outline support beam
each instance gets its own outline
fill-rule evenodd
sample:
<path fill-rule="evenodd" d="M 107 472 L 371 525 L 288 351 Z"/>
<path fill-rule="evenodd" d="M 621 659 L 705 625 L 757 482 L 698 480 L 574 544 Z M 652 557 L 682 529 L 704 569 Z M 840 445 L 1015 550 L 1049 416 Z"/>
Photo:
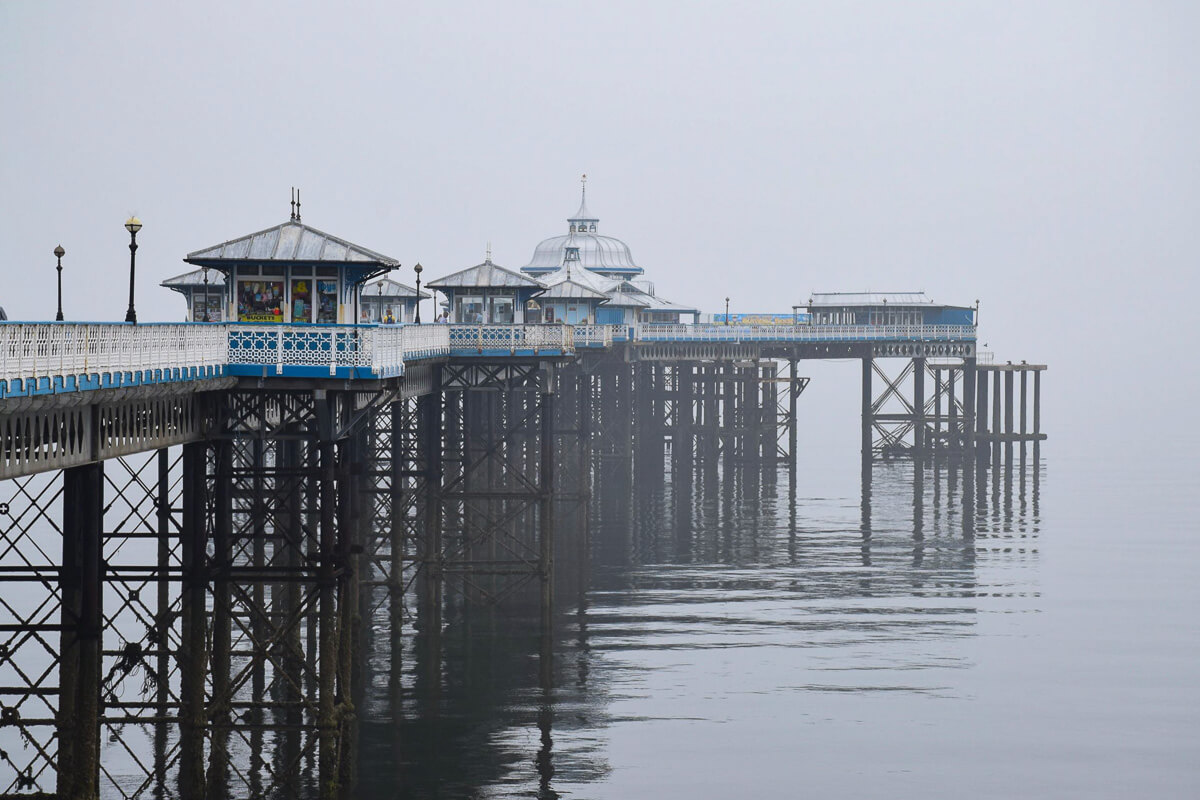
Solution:
<path fill-rule="evenodd" d="M 872 461 L 873 415 L 872 377 L 873 371 L 873 358 L 865 355 L 862 359 L 861 411 L 861 454 L 862 466 L 864 473 L 869 472 Z"/>
<path fill-rule="evenodd" d="M 93 800 L 99 793 L 101 660 L 102 644 L 102 584 L 103 462 L 63 470 L 63 546 L 60 585 L 62 601 L 62 621 L 60 671 L 60 692 L 57 724 L 59 741 L 58 776 L 58 796 L 67 800 Z"/>

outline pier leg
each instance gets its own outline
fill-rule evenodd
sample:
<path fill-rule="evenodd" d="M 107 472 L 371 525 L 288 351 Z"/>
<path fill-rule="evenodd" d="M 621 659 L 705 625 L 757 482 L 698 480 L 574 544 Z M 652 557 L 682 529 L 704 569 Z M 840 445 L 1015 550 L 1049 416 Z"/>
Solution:
<path fill-rule="evenodd" d="M 194 798 L 201 799 L 206 796 L 206 781 L 204 769 L 204 743 L 206 723 L 205 700 L 205 677 L 207 658 L 207 612 L 206 603 L 207 581 L 207 445 L 200 443 L 183 445 L 183 471 L 181 536 L 183 581 L 181 599 L 181 647 L 178 657 L 180 676 L 181 707 L 180 716 L 179 797 L 187 799 Z"/>
<path fill-rule="evenodd" d="M 915 357 L 913 361 L 913 400 L 914 452 L 914 459 L 917 463 L 914 468 L 919 470 L 919 462 L 924 459 L 926 447 L 925 398 L 925 377 L 927 361 L 925 357 Z"/>
<path fill-rule="evenodd" d="M 798 364 L 796 359 L 789 359 L 788 414 L 788 449 L 789 469 L 794 475 L 796 468 L 798 453 L 798 421 L 797 417 L 799 392 L 798 385 Z"/>
<path fill-rule="evenodd" d="M 962 404 L 963 415 L 962 434 L 962 445 L 968 458 L 974 457 L 976 444 L 976 423 L 975 416 L 976 402 L 977 370 L 976 359 L 972 357 L 963 359 L 962 378 L 963 385 L 962 392 L 963 399 Z M 951 404 L 954 404 L 954 395 L 952 390 L 950 397 Z"/>
<path fill-rule="evenodd" d="M 57 796 L 69 800 L 91 800 L 99 795 L 102 593 L 103 463 L 95 463 L 63 470 L 63 547 L 60 586 L 62 601 L 62 618 L 59 705 L 57 723 L 59 742 Z"/>
<path fill-rule="evenodd" d="M 554 589 L 553 577 L 555 536 L 553 495 L 555 485 L 553 416 L 554 412 L 553 375 L 552 367 L 546 366 L 543 370 L 540 403 L 540 462 L 539 467 L 541 496 L 539 506 L 539 571 L 541 583 L 541 618 L 543 635 L 548 636 L 552 629 Z"/>
<path fill-rule="evenodd" d="M 989 453 L 990 443 L 987 436 L 988 432 L 988 414 L 989 370 L 977 370 L 976 388 L 977 392 L 976 421 L 977 443 L 977 455 L 980 460 L 987 460 Z"/>
<path fill-rule="evenodd" d="M 863 356 L 862 362 L 861 411 L 861 459 L 864 476 L 869 474 L 872 461 L 873 414 L 872 376 L 873 370 L 873 359 L 869 356 Z"/>
<path fill-rule="evenodd" d="M 945 382 L 953 373 L 953 369 L 946 369 L 944 379 L 942 367 L 934 367 L 932 373 L 934 380 L 933 410 L 934 414 L 933 423 L 933 439 L 932 448 L 935 453 L 935 458 L 943 448 L 944 441 L 943 436 L 943 423 L 942 400 L 945 389 Z M 950 407 L 954 407 L 954 397 L 951 393 L 949 400 Z"/>
<path fill-rule="evenodd" d="M 1023 369 L 1020 374 L 1020 385 L 1019 432 L 1024 436 L 1027 432 L 1027 377 L 1028 371 Z"/>
<path fill-rule="evenodd" d="M 1041 370 L 1034 370 L 1034 376 L 1033 399 L 1033 434 L 1041 434 L 1040 415 L 1040 396 L 1041 398 L 1040 380 Z M 1035 465 L 1035 475 L 1036 473 L 1036 463 Z"/>
<path fill-rule="evenodd" d="M 159 719 L 154 728 L 154 771 L 155 791 L 161 796 L 167 795 L 167 752 L 169 729 L 165 721 L 170 715 L 170 663 L 171 641 L 169 637 L 172 626 L 170 603 L 170 575 L 171 543 L 174 538 L 171 527 L 170 469 L 171 463 L 169 449 L 163 448 L 157 451 L 156 515 L 157 551 L 155 634 L 157 651 L 155 659 L 155 668 L 158 678 L 155 690 L 156 715 Z"/>
<path fill-rule="evenodd" d="M 1001 406 L 1002 400 L 1001 394 L 1002 388 L 1002 375 L 1000 370 L 994 370 L 992 406 L 992 459 L 994 464 L 998 466 L 1000 461 L 1001 451 L 999 436 L 1003 431 Z"/>
<path fill-rule="evenodd" d="M 213 604 L 211 623 L 211 651 L 210 664 L 212 691 L 209 714 L 211 729 L 208 775 L 208 797 L 219 798 L 228 796 L 227 775 L 229 755 L 231 684 L 230 680 L 232 619 L 229 576 L 232 558 L 232 449 L 230 441 L 218 441 L 214 449 L 216 464 L 214 482 L 213 551 L 211 565 Z"/>
<path fill-rule="evenodd" d="M 336 397 L 318 389 L 316 400 L 319 436 L 320 494 L 320 511 L 318 579 L 319 592 L 318 699 L 318 766 L 319 796 L 324 800 L 332 800 L 338 796 L 337 677 L 338 666 L 337 553 L 337 464 L 334 434 Z"/>

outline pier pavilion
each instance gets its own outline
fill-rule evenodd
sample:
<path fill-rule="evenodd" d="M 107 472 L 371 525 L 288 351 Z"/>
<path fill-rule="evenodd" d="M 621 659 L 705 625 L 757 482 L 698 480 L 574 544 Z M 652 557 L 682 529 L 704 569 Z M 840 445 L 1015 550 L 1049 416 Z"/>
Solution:
<path fill-rule="evenodd" d="M 296 795 L 298 764 L 314 763 L 322 798 L 351 793 L 357 767 L 352 761 L 367 660 L 398 665 L 415 621 L 431 650 L 439 646 L 445 608 L 529 601 L 548 630 L 554 618 L 554 577 L 559 557 L 586 558 L 593 485 L 620 499 L 625 488 L 668 480 L 681 497 L 697 479 L 715 482 L 728 470 L 795 468 L 804 360 L 853 359 L 861 362 L 862 459 L 902 458 L 960 468 L 966 476 L 1042 439 L 1039 364 L 989 362 L 977 348 L 976 318 L 965 305 L 918 318 L 844 297 L 838 311 L 814 301 L 808 323 L 789 325 L 634 323 L 553 323 L 355 324 L 356 286 L 396 265 L 395 260 L 300 224 L 296 210 L 290 222 L 189 254 L 187 263 L 226 275 L 222 323 L 110 324 L 11 322 L 0 324 L 0 565 L 9 598 L 0 610 L 0 793 L 68 798 Z M 237 760 L 255 736 L 276 743 L 277 762 L 249 777 Z M 640 267 L 610 259 L 603 244 L 594 278 L 620 282 L 641 274 Z M 596 234 L 586 206 L 571 220 L 576 238 Z M 566 242 L 546 262 L 543 278 L 564 266 Z M 387 609 L 390 631 L 367 624 L 374 609 Z M 963 478 L 961 503 L 971 509 L 975 483 Z M 335 300 L 335 322 L 321 308 L 322 294 Z"/>
<path fill-rule="evenodd" d="M 224 314 L 230 321 L 302 324 L 309 323 L 335 324 L 355 322 L 359 317 L 356 307 L 362 284 L 397 267 L 399 261 L 303 224 L 297 204 L 293 202 L 293 211 L 288 222 L 190 253 L 184 259 L 186 263 L 220 272 L 225 277 Z"/>
<path fill-rule="evenodd" d="M 451 323 L 470 324 L 522 324 L 527 321 L 526 310 L 530 300 L 542 287 L 536 280 L 493 263 L 489 252 L 484 262 L 427 283 L 430 288 L 443 292 L 447 296 Z"/>
<path fill-rule="evenodd" d="M 226 305 L 224 273 L 214 269 L 204 268 L 190 271 L 165 280 L 160 285 L 184 296 L 186 302 L 185 315 L 185 322 L 223 322 Z"/>
<path fill-rule="evenodd" d="M 362 285 L 359 301 L 359 321 L 365 323 L 382 323 L 387 324 L 414 322 L 418 299 L 424 300 L 432 297 L 428 292 L 419 292 L 414 288 L 385 277 L 373 282 Z"/>

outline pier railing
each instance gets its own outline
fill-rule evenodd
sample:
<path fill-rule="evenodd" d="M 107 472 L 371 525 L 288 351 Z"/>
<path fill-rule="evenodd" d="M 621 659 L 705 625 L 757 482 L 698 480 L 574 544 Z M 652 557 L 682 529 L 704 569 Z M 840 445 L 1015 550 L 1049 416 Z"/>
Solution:
<path fill-rule="evenodd" d="M 119 324 L 115 323 L 0 323 L 0 397 L 188 379 L 216 374 L 320 376 L 383 378 L 403 376 L 406 364 L 425 359 L 478 355 L 540 356 L 572 353 L 578 348 L 605 348 L 616 342 L 805 342 L 894 341 L 970 342 L 975 340 L 975 327 L 943 325 L 905 326 L 830 325 L 763 326 L 706 324 L 572 325 L 287 325 L 264 323 Z"/>
<path fill-rule="evenodd" d="M 881 325 L 778 325 L 660 324 L 650 323 L 634 326 L 634 340 L 647 342 L 694 341 L 717 341 L 740 342 L 767 341 L 873 341 L 886 340 L 909 341 L 974 341 L 976 330 L 974 326 L 943 325 L 917 325 L 903 326 Z"/>
<path fill-rule="evenodd" d="M 458 353 L 528 354 L 533 355 L 556 352 L 563 353 L 573 352 L 575 327 L 563 325 L 500 325 L 457 325 L 441 326 L 449 328 L 449 343 L 451 352 Z"/>
<path fill-rule="evenodd" d="M 182 370 L 211 370 L 227 363 L 226 333 L 221 327 L 189 324 L 153 324 L 137 325 L 106 323 L 0 323 L 0 394 L 29 393 L 41 381 L 51 387 L 65 376 L 128 374 L 131 382 L 141 383 L 147 374 L 157 375 L 157 380 L 170 379 Z M 116 385 L 124 385 L 123 377 Z"/>

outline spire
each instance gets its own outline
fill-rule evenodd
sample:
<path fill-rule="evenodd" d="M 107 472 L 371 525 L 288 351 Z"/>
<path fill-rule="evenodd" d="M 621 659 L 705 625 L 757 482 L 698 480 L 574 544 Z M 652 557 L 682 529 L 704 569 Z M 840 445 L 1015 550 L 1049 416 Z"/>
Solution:
<path fill-rule="evenodd" d="M 300 210 L 301 206 L 300 199 L 300 193 L 299 189 L 296 190 L 295 213 L 295 220 L 297 223 L 301 222 L 301 215 Z"/>
<path fill-rule="evenodd" d="M 599 221 L 589 213 L 586 204 L 586 190 L 587 174 L 581 175 L 581 204 L 578 210 L 574 216 L 568 219 L 571 232 L 595 232 L 595 224 Z"/>
<path fill-rule="evenodd" d="M 491 243 L 489 240 L 487 243 L 485 263 L 491 263 L 492 259 L 492 250 Z"/>
<path fill-rule="evenodd" d="M 296 192 L 295 187 L 291 187 L 291 199 L 290 205 L 291 207 L 290 218 L 291 222 L 296 220 Z"/>

